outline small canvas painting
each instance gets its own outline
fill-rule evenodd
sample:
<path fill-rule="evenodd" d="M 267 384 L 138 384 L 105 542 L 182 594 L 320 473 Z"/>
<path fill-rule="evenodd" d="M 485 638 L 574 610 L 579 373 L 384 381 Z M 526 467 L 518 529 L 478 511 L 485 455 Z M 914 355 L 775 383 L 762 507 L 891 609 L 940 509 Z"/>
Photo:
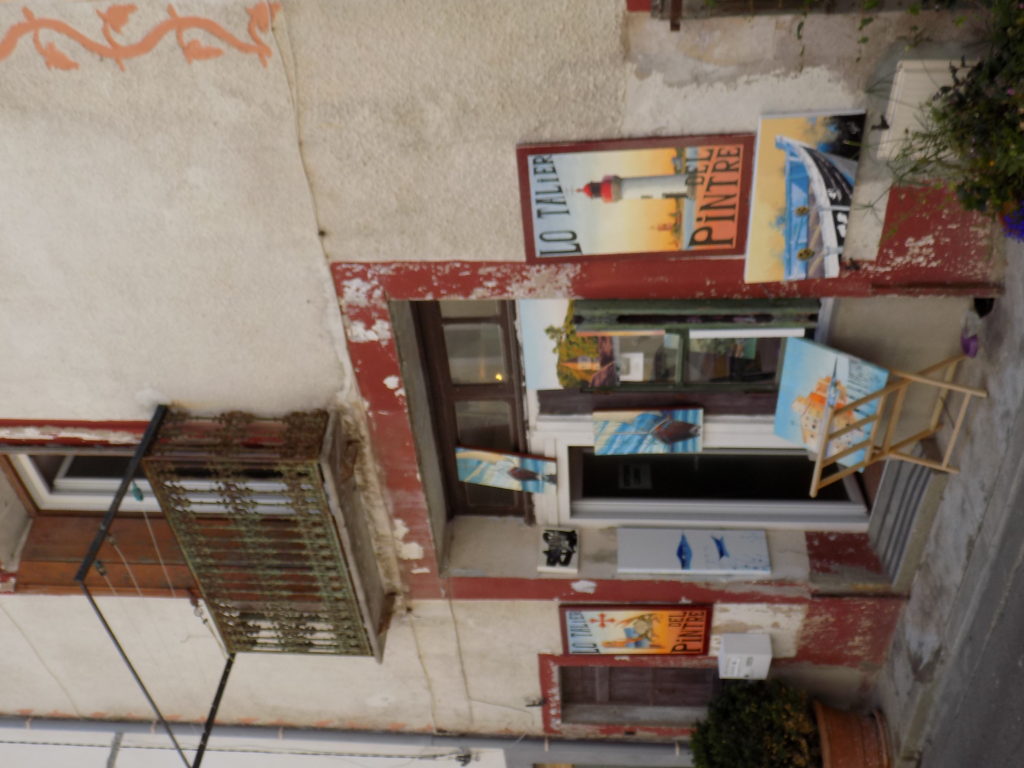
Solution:
<path fill-rule="evenodd" d="M 696 453 L 702 451 L 703 409 L 666 409 L 641 411 L 633 410 L 597 411 L 593 412 L 594 448 L 596 455 L 619 455 Z"/>
<path fill-rule="evenodd" d="M 745 281 L 749 283 L 838 277 L 846 239 L 865 123 L 865 112 L 837 112 L 829 114 L 811 114 L 763 117 L 759 126 L 750 237 L 745 266 Z"/>
<path fill-rule="evenodd" d="M 464 482 L 517 491 L 533 493 L 542 493 L 555 488 L 557 484 L 556 462 L 552 459 L 497 452 L 460 446 L 455 449 L 456 462 L 459 480 Z"/>
<path fill-rule="evenodd" d="M 889 371 L 855 357 L 805 339 L 792 338 L 787 340 L 784 356 L 774 423 L 774 433 L 786 440 L 803 446 L 816 455 L 819 450 L 824 420 L 829 409 L 840 408 L 884 387 L 888 381 Z M 848 427 L 876 413 L 879 401 L 874 400 L 841 415 L 833 421 L 833 429 Z M 829 457 L 868 438 L 869 425 L 854 429 L 832 440 L 827 448 Z M 864 450 L 859 450 L 838 460 L 839 465 L 852 466 L 863 460 Z"/>
<path fill-rule="evenodd" d="M 770 575 L 771 570 L 766 533 L 762 530 L 727 530 L 693 529 L 680 530 L 649 528 L 619 528 L 618 533 L 618 572 L 625 573 L 719 575 Z"/>
<path fill-rule="evenodd" d="M 604 655 L 655 654 L 662 655 L 706 655 L 708 649 L 711 620 L 711 607 L 703 605 L 686 605 L 658 606 L 640 604 L 632 606 L 561 606 L 562 626 L 566 654 Z"/>

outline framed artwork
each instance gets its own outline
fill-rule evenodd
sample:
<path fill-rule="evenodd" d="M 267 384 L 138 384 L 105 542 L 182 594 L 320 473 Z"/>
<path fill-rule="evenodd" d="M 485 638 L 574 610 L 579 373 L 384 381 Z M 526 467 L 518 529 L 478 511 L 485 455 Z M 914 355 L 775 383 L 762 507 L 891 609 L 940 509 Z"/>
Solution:
<path fill-rule="evenodd" d="M 785 346 L 773 432 L 787 441 L 806 447 L 813 455 L 818 453 L 821 435 L 819 431 L 825 418 L 827 409 L 842 407 L 884 387 L 889 377 L 888 370 L 850 355 L 802 338 L 789 338 Z M 832 440 L 826 449 L 831 456 L 866 439 L 871 425 L 855 428 Z M 876 413 L 879 400 L 873 400 L 843 415 L 843 420 L 834 422 L 835 427 L 851 427 L 857 422 Z M 838 460 L 839 465 L 852 466 L 863 460 L 864 451 L 860 450 Z"/>
<path fill-rule="evenodd" d="M 746 258 L 744 279 L 748 283 L 839 277 L 865 123 L 865 112 L 857 111 L 761 118 L 757 139 L 757 156 L 750 230 L 750 243 Z"/>
<path fill-rule="evenodd" d="M 699 605 L 651 606 L 647 605 L 619 606 L 561 606 L 560 611 L 565 654 L 614 655 L 707 655 L 711 621 L 711 606 Z"/>
<path fill-rule="evenodd" d="M 517 146 L 517 159 L 527 261 L 537 262 L 631 256 L 742 256 L 746 251 L 750 190 L 753 168 L 754 135 L 733 135 L 668 137 Z"/>
<path fill-rule="evenodd" d="M 463 482 L 510 490 L 534 493 L 542 493 L 557 487 L 557 473 L 555 459 L 456 446 L 455 450 L 456 466 L 459 480 Z"/>
<path fill-rule="evenodd" d="M 594 435 L 594 451 L 596 455 L 673 454 L 682 453 L 699 453 L 702 449 L 703 409 L 653 409 L 649 410 L 610 410 L 594 411 L 592 415 Z"/>

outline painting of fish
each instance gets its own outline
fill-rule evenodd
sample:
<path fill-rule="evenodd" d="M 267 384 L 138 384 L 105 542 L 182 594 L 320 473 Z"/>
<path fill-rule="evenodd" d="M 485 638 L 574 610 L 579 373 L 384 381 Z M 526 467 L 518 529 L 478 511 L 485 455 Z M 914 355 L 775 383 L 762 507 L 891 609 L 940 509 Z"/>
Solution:
<path fill-rule="evenodd" d="M 663 410 L 629 411 L 623 410 L 594 411 L 593 416 L 595 455 L 621 455 L 699 453 L 702 449 L 703 409 L 667 409 Z"/>

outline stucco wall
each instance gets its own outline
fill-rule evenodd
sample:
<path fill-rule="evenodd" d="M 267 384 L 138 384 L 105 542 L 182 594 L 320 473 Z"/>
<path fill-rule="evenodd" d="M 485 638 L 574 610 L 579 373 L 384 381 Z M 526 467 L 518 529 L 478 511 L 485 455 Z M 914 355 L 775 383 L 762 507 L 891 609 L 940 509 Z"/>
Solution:
<path fill-rule="evenodd" d="M 373 659 L 272 654 L 240 654 L 222 705 L 221 721 L 236 724 L 283 724 L 350 729 L 498 733 L 540 733 L 540 713 L 534 705 L 539 695 L 536 654 L 560 652 L 556 603 L 542 602 L 462 602 L 432 601 L 413 603 L 409 612 L 396 617 L 388 634 L 385 661 L 379 666 Z M 149 708 L 85 600 L 77 596 L 18 596 L 0 599 L 0 679 L 0 714 L 42 715 L 58 717 L 151 719 Z M 164 713 L 172 719 L 201 722 L 211 701 L 224 660 L 218 645 L 185 599 L 99 598 L 108 620 Z"/>
<path fill-rule="evenodd" d="M 0 191 L 5 211 L 0 234 L 0 393 L 0 418 L 146 419 L 156 401 L 175 401 L 194 409 L 238 408 L 272 412 L 329 404 L 344 385 L 342 330 L 317 233 L 317 224 L 299 153 L 290 89 L 272 35 L 266 35 L 267 67 L 255 55 L 224 46 L 220 57 L 187 62 L 172 30 L 149 52 L 124 62 L 125 70 L 45 28 L 39 39 L 78 65 L 76 69 L 48 68 L 28 35 L 0 65 L 0 101 L 5 105 L 0 127 Z M 33 3 L 35 19 L 52 18 L 102 44 L 100 12 L 108 3 Z M 243 3 L 182 3 L 179 14 L 193 13 L 244 41 L 250 18 Z M 132 43 L 168 21 L 168 10 L 160 4 L 144 5 L 126 20 L 115 39 Z M 0 31 L 26 21 L 20 5 L 0 5 Z M 219 39 L 187 27 L 182 38 L 209 46 Z"/>

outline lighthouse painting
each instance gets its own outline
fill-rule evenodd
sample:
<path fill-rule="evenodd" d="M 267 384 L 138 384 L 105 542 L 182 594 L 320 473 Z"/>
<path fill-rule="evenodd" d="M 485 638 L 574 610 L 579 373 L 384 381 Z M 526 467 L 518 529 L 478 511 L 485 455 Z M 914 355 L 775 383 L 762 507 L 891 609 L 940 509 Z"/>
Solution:
<path fill-rule="evenodd" d="M 550 145 L 529 145 L 516 148 L 527 257 L 529 261 L 574 260 L 602 257 L 691 255 L 736 257 L 745 254 L 753 160 L 753 135 L 729 135 L 608 141 Z"/>

